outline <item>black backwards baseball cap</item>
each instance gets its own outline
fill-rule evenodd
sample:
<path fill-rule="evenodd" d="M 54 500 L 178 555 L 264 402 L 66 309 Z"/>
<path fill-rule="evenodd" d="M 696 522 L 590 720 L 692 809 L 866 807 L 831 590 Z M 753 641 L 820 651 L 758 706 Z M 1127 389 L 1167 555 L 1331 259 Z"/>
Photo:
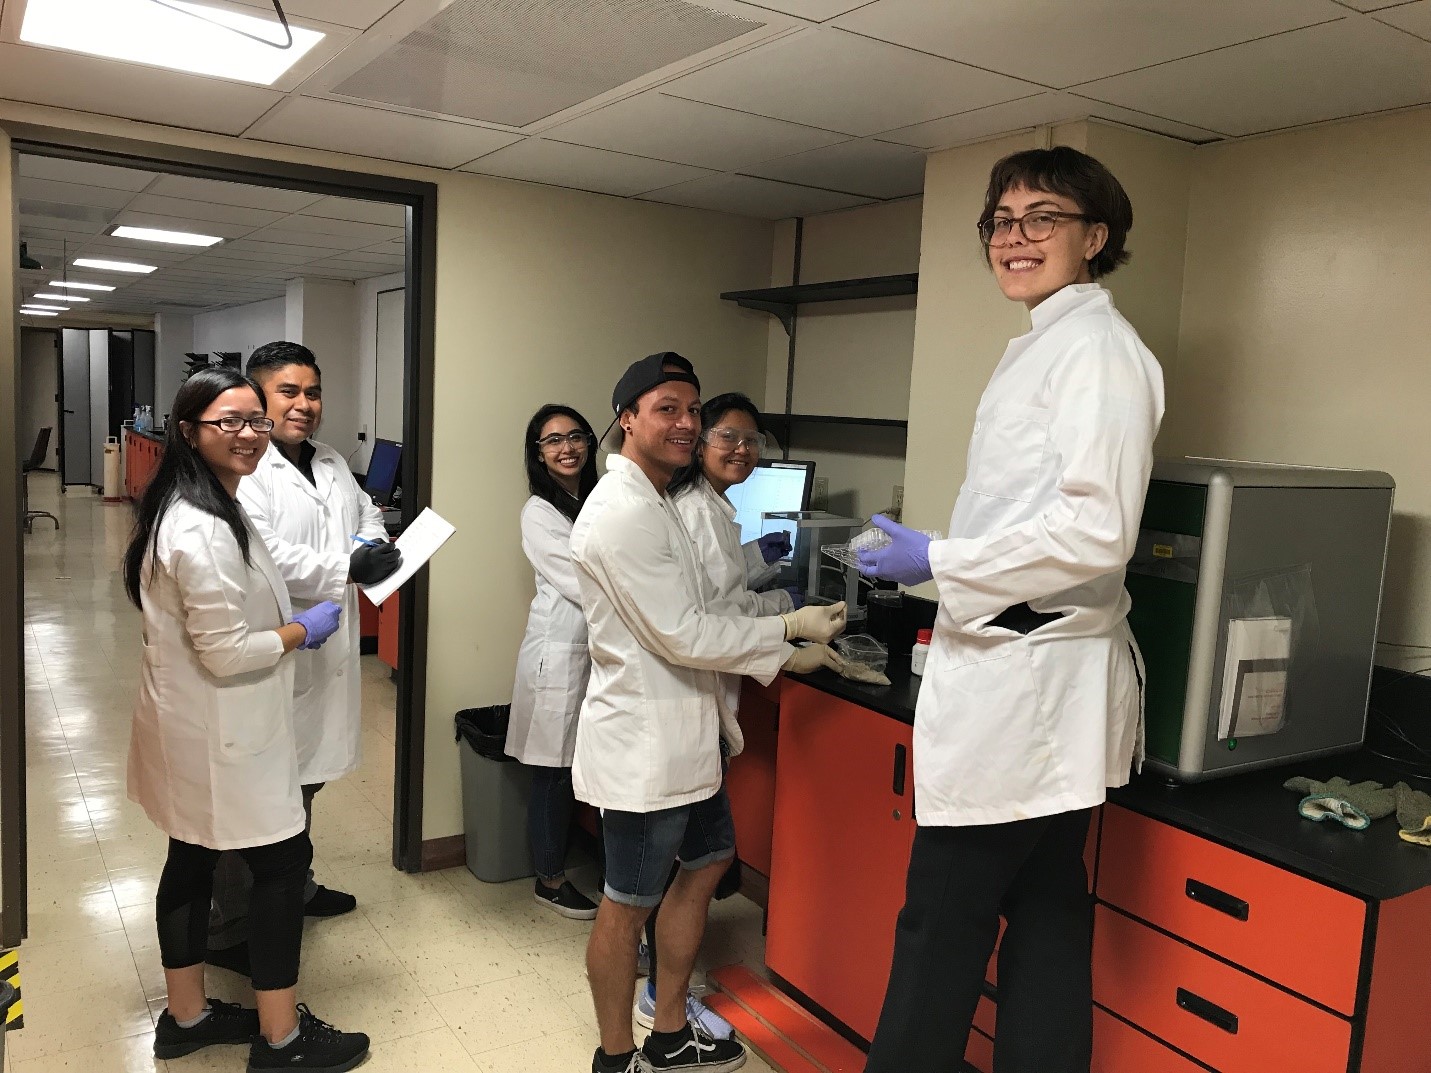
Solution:
<path fill-rule="evenodd" d="M 700 382 L 690 361 L 678 353 L 667 351 L 648 355 L 629 366 L 618 382 L 612 394 L 613 421 L 601 438 L 600 445 L 606 451 L 613 453 L 620 451 L 625 434 L 618 423 L 622 412 L 633 407 L 641 396 L 664 383 L 675 381 L 690 383 L 700 392 Z"/>

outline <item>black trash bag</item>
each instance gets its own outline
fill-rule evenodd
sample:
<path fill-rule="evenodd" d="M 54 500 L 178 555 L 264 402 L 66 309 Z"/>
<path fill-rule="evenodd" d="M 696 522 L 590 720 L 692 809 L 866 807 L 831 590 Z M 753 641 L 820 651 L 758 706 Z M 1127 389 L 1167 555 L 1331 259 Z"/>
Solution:
<path fill-rule="evenodd" d="M 503 704 L 479 708 L 461 710 L 455 716 L 456 740 L 466 740 L 480 756 L 497 762 L 516 762 L 514 758 L 506 754 L 504 750 L 510 715 L 510 704 Z"/>

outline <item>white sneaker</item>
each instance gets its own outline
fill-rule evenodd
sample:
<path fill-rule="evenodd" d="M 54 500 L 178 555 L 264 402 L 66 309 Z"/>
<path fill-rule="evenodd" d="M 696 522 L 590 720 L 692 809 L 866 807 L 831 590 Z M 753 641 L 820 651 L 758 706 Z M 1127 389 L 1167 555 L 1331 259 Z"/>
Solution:
<path fill-rule="evenodd" d="M 705 1005 L 697 995 L 688 991 L 686 999 L 687 1020 L 691 1023 L 697 1025 L 708 1035 L 717 1040 L 729 1040 L 734 1034 L 733 1026 L 718 1014 Z M 648 982 L 639 992 L 634 1008 L 634 1018 L 637 1024 L 649 1030 L 654 1029 L 655 1005 L 654 987 Z"/>

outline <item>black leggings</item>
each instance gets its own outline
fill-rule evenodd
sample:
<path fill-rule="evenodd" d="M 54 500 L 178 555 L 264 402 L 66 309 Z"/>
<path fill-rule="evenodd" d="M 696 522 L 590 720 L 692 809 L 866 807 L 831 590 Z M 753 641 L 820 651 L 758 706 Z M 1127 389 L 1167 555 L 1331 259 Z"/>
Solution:
<path fill-rule="evenodd" d="M 313 852 L 307 832 L 301 832 L 281 842 L 237 850 L 254 876 L 249 906 L 251 979 L 254 990 L 280 990 L 297 985 L 304 914 L 304 891 Z M 162 964 L 167 969 L 182 969 L 205 962 L 214 871 L 220 851 L 171 839 L 156 898 L 156 917 Z"/>

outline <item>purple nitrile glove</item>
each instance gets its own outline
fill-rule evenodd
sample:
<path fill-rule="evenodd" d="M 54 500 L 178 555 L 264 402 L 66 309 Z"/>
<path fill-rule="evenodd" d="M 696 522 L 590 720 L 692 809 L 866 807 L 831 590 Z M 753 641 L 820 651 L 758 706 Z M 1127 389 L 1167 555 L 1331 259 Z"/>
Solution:
<path fill-rule="evenodd" d="M 885 547 L 871 551 L 859 550 L 857 556 L 860 572 L 882 578 L 906 585 L 915 585 L 931 580 L 933 575 L 929 560 L 930 537 L 923 533 L 903 526 L 877 514 L 871 519 L 872 524 L 891 538 L 891 543 Z"/>
<path fill-rule="evenodd" d="M 307 639 L 299 647 L 306 650 L 317 649 L 338 629 L 341 615 L 341 606 L 331 601 L 324 601 L 295 615 L 292 622 L 303 625 L 307 633 Z"/>
<path fill-rule="evenodd" d="M 791 599 L 792 605 L 792 610 L 798 610 L 806 604 L 806 599 L 802 592 L 795 586 L 785 588 Z"/>
<path fill-rule="evenodd" d="M 783 531 L 776 531 L 759 537 L 756 542 L 765 563 L 770 564 L 780 560 L 790 553 L 792 549 L 788 534 Z"/>

